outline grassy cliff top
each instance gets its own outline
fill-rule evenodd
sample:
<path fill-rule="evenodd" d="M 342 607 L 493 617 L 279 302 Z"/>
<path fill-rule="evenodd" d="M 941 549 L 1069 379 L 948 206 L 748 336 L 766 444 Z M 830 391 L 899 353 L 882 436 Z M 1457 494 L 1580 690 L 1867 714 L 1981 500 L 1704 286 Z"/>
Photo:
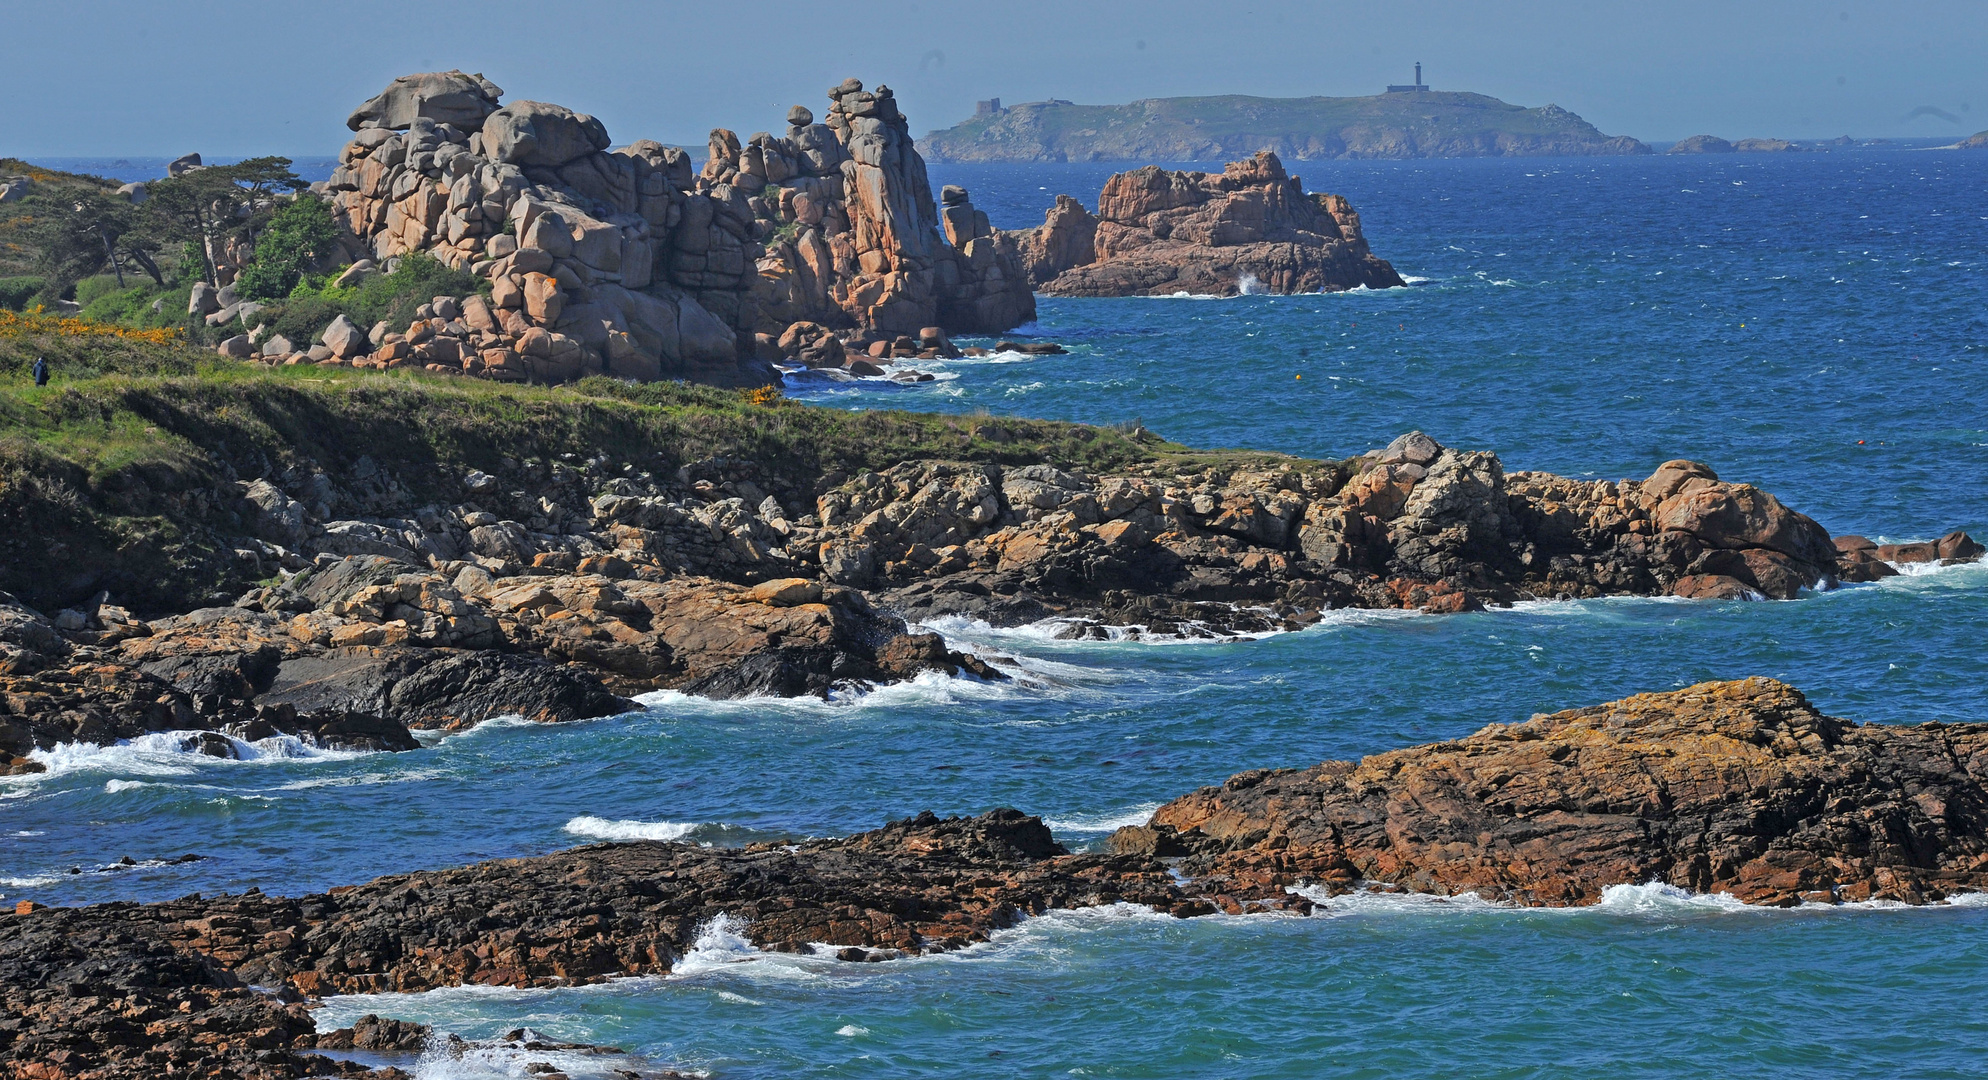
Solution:
<path fill-rule="evenodd" d="M 232 595 L 248 583 L 231 538 L 244 532 L 241 482 L 322 473 L 343 486 L 385 485 L 396 494 L 377 512 L 403 517 L 426 503 L 449 502 L 469 469 L 512 474 L 520 461 L 599 460 L 607 473 L 671 474 L 681 466 L 720 457 L 754 462 L 767 489 L 807 507 L 835 476 L 923 460 L 1052 465 L 1102 471 L 1154 466 L 1179 471 L 1299 460 L 1270 454 L 1190 451 L 1141 430 L 1014 418 L 829 409 L 778 397 L 676 383 L 631 384 L 598 377 L 559 387 L 513 385 L 412 371 L 378 373 L 303 365 L 272 369 L 224 360 L 184 344 L 116 338 L 88 348 L 0 333 L 0 517 L 11 524 L 0 538 L 0 588 L 46 608 L 74 603 L 103 586 L 140 611 L 179 610 Z M 36 353 L 64 356 L 49 387 L 35 388 L 24 369 Z"/>
<path fill-rule="evenodd" d="M 1121 105 L 1083 105 L 1059 101 L 1018 104 L 927 135 L 920 146 L 934 160 L 1206 160 L 1268 148 L 1293 158 L 1352 157 L 1476 156 L 1505 153 L 1647 153 L 1634 139 L 1610 138 L 1576 115 L 1553 105 L 1529 109 L 1477 93 L 1431 91 L 1354 97 L 1271 98 L 1236 95 L 1144 99 Z"/>

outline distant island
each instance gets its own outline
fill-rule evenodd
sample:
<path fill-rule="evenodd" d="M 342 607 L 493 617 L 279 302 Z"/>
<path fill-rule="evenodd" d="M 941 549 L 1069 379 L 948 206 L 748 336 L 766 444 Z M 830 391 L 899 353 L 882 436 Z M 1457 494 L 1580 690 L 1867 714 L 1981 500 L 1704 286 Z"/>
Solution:
<path fill-rule="evenodd" d="M 1631 137 L 1606 135 L 1577 115 L 1552 104 L 1530 109 L 1477 93 L 1434 91 L 1422 85 L 1418 83 L 1367 97 L 1272 98 L 1237 95 L 1143 99 L 1122 105 L 1081 105 L 1058 99 L 1003 107 L 998 99 L 982 102 L 975 116 L 949 129 L 929 133 L 923 146 L 928 160 L 953 162 L 1136 161 L 1233 161 L 1268 149 L 1286 160 L 1648 154 L 1651 148 Z"/>

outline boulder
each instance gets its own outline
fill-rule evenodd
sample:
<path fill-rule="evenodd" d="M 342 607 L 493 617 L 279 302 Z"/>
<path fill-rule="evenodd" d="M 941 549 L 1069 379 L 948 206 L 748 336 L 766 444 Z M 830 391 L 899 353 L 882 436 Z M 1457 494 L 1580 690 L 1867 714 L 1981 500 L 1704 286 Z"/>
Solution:
<path fill-rule="evenodd" d="M 337 359 L 347 360 L 368 351 L 369 339 L 346 315 L 340 313 L 323 332 L 322 341 Z"/>
<path fill-rule="evenodd" d="M 220 355 L 235 359 L 246 359 L 254 354 L 255 347 L 246 334 L 239 334 L 223 340 L 217 347 L 217 351 Z"/>
<path fill-rule="evenodd" d="M 174 160 L 166 166 L 169 177 L 176 178 L 190 171 L 203 167 L 201 155 L 197 153 L 190 153 Z"/>
<path fill-rule="evenodd" d="M 607 149 L 610 140 L 601 121 L 559 105 L 530 101 L 514 101 L 489 114 L 482 124 L 482 141 L 487 153 L 495 160 L 516 165 L 558 167 L 585 155 Z"/>
<path fill-rule="evenodd" d="M 347 120 L 347 127 L 355 132 L 367 126 L 407 131 L 419 118 L 465 130 L 480 130 L 486 117 L 497 110 L 502 91 L 480 74 L 472 75 L 453 70 L 448 72 L 412 74 L 396 78 L 387 88 L 354 111 Z"/>

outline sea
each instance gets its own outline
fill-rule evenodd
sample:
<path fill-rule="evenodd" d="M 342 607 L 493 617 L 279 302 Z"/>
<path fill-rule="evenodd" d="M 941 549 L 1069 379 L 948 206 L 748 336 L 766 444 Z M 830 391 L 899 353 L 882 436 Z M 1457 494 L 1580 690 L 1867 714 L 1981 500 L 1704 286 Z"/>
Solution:
<path fill-rule="evenodd" d="M 637 714 L 553 727 L 499 719 L 404 754 L 331 753 L 286 738 L 241 745 L 241 761 L 201 757 L 176 735 L 42 753 L 48 773 L 0 781 L 0 894 L 58 905 L 259 889 L 289 895 L 386 874 L 636 837 L 719 845 L 848 834 L 923 810 L 966 815 L 1010 805 L 1042 816 L 1066 846 L 1085 849 L 1173 797 L 1249 768 L 1297 767 L 1465 735 L 1487 724 L 1708 680 L 1763 675 L 1791 681 L 1830 714 L 1885 724 L 1988 721 L 1988 564 L 1931 568 L 1778 603 L 1630 599 L 1535 603 L 1459 616 L 1338 611 L 1305 631 L 1231 641 L 1069 641 L 1052 624 L 1001 629 L 954 618 L 930 626 L 1015 676 L 1003 684 L 934 677 L 823 701 L 711 701 L 659 692 Z M 1311 189 L 1344 193 L 1409 288 L 1302 296 L 1040 299 L 1038 320 L 1007 337 L 1064 344 L 1067 354 L 920 362 L 927 384 L 793 378 L 788 393 L 828 408 L 950 411 L 1142 425 L 1182 444 L 1344 457 L 1419 428 L 1446 445 L 1497 451 L 1507 467 L 1614 480 L 1684 457 L 1773 492 L 1835 533 L 1911 541 L 1965 528 L 1988 538 L 1988 153 L 1896 147 L 1782 155 L 1292 163 Z M 1758 910 L 1646 882 L 1621 882 L 1594 908 L 1526 911 L 1468 898 L 1340 897 L 1310 914 L 1175 919 L 1127 906 L 1044 914 L 961 952 L 868 965 L 755 951 L 735 919 L 715 919 L 671 976 L 542 991 L 471 989 L 329 1000 L 321 1029 L 380 1012 L 479 1038 L 525 1025 L 561 1040 L 611 1044 L 710 1078 L 1029 1076 L 1265 1078 L 1977 1077 L 1988 1072 L 1988 901 Z M 1001 227 L 1032 226 L 1059 192 L 1093 203 L 1112 165 L 932 165 L 933 184 L 959 183 Z M 422 1078 L 522 1076 L 525 1059 L 496 1052 L 401 1063 Z"/>

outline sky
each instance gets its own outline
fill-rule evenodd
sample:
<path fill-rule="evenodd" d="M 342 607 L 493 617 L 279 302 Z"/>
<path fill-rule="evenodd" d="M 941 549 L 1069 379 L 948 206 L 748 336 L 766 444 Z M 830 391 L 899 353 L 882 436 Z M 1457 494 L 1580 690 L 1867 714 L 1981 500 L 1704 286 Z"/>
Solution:
<path fill-rule="evenodd" d="M 849 76 L 892 86 L 917 135 L 961 121 L 982 98 L 1118 103 L 1144 97 L 1233 93 L 1269 96 L 1362 95 L 1411 79 L 1416 60 L 1436 89 L 1473 90 L 1527 106 L 1559 104 L 1608 132 L 1661 142 L 1696 134 L 1795 138 L 1961 136 L 1988 128 L 1988 4 L 1980 0 L 1666 0 L 1662 3 L 1417 0 L 1411 3 L 1278 2 L 871 0 L 812 3 L 741 0 L 725 2 L 362 0 L 310 4 L 0 0 L 0 61 L 8 99 L 0 112 L 0 156 L 333 155 L 349 135 L 343 119 L 398 74 L 456 68 L 486 74 L 512 98 L 552 101 L 600 117 L 617 144 L 641 138 L 701 146 L 711 127 L 779 131 L 790 104 L 826 111 L 825 90 Z"/>

